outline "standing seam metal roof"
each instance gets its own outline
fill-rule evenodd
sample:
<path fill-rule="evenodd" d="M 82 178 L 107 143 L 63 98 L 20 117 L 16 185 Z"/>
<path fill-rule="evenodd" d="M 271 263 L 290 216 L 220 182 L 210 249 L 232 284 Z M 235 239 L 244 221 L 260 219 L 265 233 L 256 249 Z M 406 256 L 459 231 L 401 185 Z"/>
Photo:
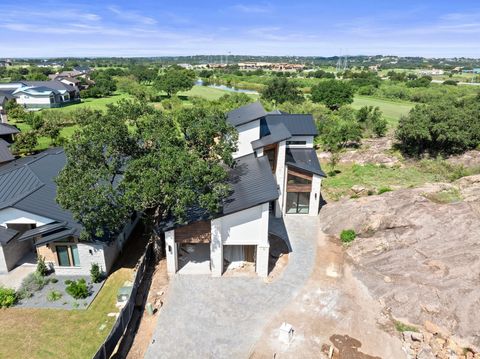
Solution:
<path fill-rule="evenodd" d="M 227 115 L 227 121 L 232 125 L 236 127 L 253 121 L 263 117 L 268 114 L 263 107 L 259 101 L 252 103 L 243 106 L 237 109 L 230 111 Z"/>
<path fill-rule="evenodd" d="M 283 114 L 278 114 L 268 115 L 265 117 L 267 124 L 269 127 L 280 122 L 283 123 L 293 136 L 310 135 L 314 136 L 318 135 L 318 131 L 316 127 L 315 122 L 311 114 Z"/>

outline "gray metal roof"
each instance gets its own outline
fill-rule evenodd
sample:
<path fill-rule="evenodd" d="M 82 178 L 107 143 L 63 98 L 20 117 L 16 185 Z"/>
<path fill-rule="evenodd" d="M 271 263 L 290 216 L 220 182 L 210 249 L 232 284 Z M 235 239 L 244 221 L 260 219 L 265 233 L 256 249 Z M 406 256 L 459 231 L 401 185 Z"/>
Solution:
<path fill-rule="evenodd" d="M 283 113 L 281 114 L 273 114 L 265 116 L 266 122 L 269 127 L 279 122 L 283 123 L 292 135 L 292 136 L 311 135 L 315 136 L 318 135 L 318 131 L 316 127 L 315 122 L 311 114 L 287 114 Z"/>
<path fill-rule="evenodd" d="M 20 132 L 20 130 L 15 126 L 5 123 L 0 123 L 0 136 L 7 135 L 16 134 Z"/>
<path fill-rule="evenodd" d="M 192 207 L 187 212 L 186 218 L 184 223 L 177 223 L 173 216 L 169 217 L 159 224 L 158 229 L 162 231 L 170 230 L 194 222 L 222 216 L 250 208 L 277 199 L 279 195 L 277 185 L 274 177 L 267 157 L 264 156 L 257 158 L 253 153 L 236 159 L 236 164 L 234 168 L 230 170 L 228 183 L 231 185 L 232 192 L 223 202 L 223 206 L 220 213 L 212 214 L 199 207 Z"/>
<path fill-rule="evenodd" d="M 55 148 L 44 151 L 36 155 L 24 157 L 11 162 L 0 167 L 0 208 L 13 207 L 31 213 L 46 217 L 58 222 L 66 222 L 68 227 L 74 229 L 76 235 L 79 235 L 82 227 L 79 223 L 74 220 L 71 212 L 62 209 L 56 202 L 56 185 L 54 180 L 66 163 L 66 157 L 63 149 Z"/>
<path fill-rule="evenodd" d="M 43 87 L 58 91 L 72 91 L 73 89 L 78 90 L 77 87 L 65 84 L 58 80 L 52 80 L 48 81 L 20 81 L 23 83 L 28 86 Z"/>
<path fill-rule="evenodd" d="M 0 163 L 3 163 L 11 161 L 15 159 L 15 158 L 11 153 L 10 151 L 8 142 L 2 139 L 0 139 Z"/>
<path fill-rule="evenodd" d="M 43 184 L 31 169 L 25 165 L 19 168 L 12 170 L 0 172 L 0 208 L 8 207 L 30 194 L 42 186 Z"/>
<path fill-rule="evenodd" d="M 10 228 L 6 228 L 2 226 L 0 226 L 0 244 L 6 244 L 18 234 L 19 232 L 15 230 Z"/>
<path fill-rule="evenodd" d="M 291 134 L 283 123 L 279 122 L 279 123 L 272 124 L 269 128 L 270 134 L 267 135 L 257 140 L 251 142 L 252 147 L 254 150 L 259 148 L 285 140 L 291 137 Z"/>
<path fill-rule="evenodd" d="M 48 233 L 54 231 L 58 231 L 62 229 L 64 229 L 67 224 L 67 222 L 56 222 L 48 224 L 28 230 L 21 234 L 21 236 L 17 239 L 20 241 L 28 240 L 40 235 Z"/>
<path fill-rule="evenodd" d="M 230 111 L 227 115 L 227 121 L 232 125 L 236 127 L 253 121 L 258 119 L 264 117 L 267 113 L 259 101 L 252 103 L 243 106 L 237 109 Z"/>
<path fill-rule="evenodd" d="M 279 195 L 276 181 L 274 177 L 267 156 L 257 158 L 254 154 L 250 154 L 236 159 L 236 166 L 230 171 L 229 178 L 229 183 L 232 187 L 232 192 L 230 196 L 225 199 L 223 209 L 224 215 L 242 210 L 277 199 Z"/>
<path fill-rule="evenodd" d="M 286 164 L 296 168 L 302 170 L 318 175 L 322 177 L 326 177 L 320 165 L 317 154 L 313 148 L 287 148 L 286 153 Z"/>

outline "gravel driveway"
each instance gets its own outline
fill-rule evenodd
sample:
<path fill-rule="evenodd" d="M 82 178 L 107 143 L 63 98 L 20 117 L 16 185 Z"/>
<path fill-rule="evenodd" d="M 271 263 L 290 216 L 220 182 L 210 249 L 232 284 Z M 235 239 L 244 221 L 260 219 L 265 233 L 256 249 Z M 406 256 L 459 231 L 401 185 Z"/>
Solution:
<path fill-rule="evenodd" d="M 317 238 L 320 228 L 319 217 L 295 216 L 288 216 L 284 218 L 292 249 L 287 266 L 283 274 L 273 283 L 266 283 L 259 278 L 231 277 L 213 278 L 209 276 L 177 275 L 172 279 L 165 304 L 158 319 L 157 327 L 145 358 L 248 358 L 256 342 L 262 334 L 262 330 L 272 316 L 282 309 L 298 294 L 311 273 L 314 265 Z M 278 221 L 271 224 L 271 230 L 278 232 L 280 227 Z"/>

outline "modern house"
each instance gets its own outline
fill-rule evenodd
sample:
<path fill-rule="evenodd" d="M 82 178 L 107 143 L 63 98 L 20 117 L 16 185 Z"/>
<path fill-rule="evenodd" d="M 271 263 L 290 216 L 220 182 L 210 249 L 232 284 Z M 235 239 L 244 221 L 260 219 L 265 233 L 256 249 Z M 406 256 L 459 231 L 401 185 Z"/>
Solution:
<path fill-rule="evenodd" d="M 14 97 L 17 103 L 30 110 L 36 110 L 44 108 L 51 108 L 64 106 L 69 103 L 78 102 L 80 99 L 80 93 L 78 87 L 69 83 L 65 83 L 58 80 L 51 80 L 49 81 L 24 81 L 5 84 L 0 84 L 0 92 L 9 94 Z"/>
<path fill-rule="evenodd" d="M 130 222 L 126 224 L 122 233 L 112 242 L 108 244 L 100 241 L 86 241 L 79 239 L 82 227 L 72 216 L 70 212 L 63 209 L 55 202 L 56 186 L 54 179 L 66 163 L 66 156 L 62 149 L 54 148 L 35 155 L 21 158 L 0 167 L 0 273 L 10 271 L 25 262 L 31 262 L 36 255 L 43 256 L 48 264 L 54 269 L 57 274 L 80 275 L 88 275 L 92 264 L 96 263 L 108 274 L 116 258 L 137 222 L 137 217 L 133 216 Z"/>
<path fill-rule="evenodd" d="M 172 219 L 159 228 L 164 231 L 167 257 L 167 269 L 169 273 L 210 273 L 214 276 L 221 276 L 226 268 L 236 267 L 246 262 L 254 263 L 256 273 L 262 277 L 268 276 L 269 250 L 269 219 L 272 215 L 278 218 L 287 215 L 319 215 L 321 180 L 325 175 L 321 168 L 313 146 L 314 137 L 318 134 L 312 115 L 289 114 L 280 112 L 267 113 L 258 101 L 230 112 L 227 121 L 237 129 L 239 135 L 237 151 L 234 155 L 236 164 L 229 174 L 231 193 L 224 201 L 220 213 L 209 214 L 199 210 L 192 210 L 185 223 L 179 224 Z"/>

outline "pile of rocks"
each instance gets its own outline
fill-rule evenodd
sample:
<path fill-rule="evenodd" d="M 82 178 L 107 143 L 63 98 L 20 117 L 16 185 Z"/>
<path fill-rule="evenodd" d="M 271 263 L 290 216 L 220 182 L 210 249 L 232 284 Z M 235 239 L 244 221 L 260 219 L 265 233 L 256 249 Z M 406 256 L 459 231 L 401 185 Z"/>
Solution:
<path fill-rule="evenodd" d="M 427 324 L 425 329 L 419 332 L 407 331 L 403 332 L 404 349 L 407 354 L 408 359 L 480 359 L 480 353 L 476 353 L 470 348 L 466 348 L 461 346 L 450 337 L 438 331 L 436 326 L 432 324 L 430 326 Z"/>

